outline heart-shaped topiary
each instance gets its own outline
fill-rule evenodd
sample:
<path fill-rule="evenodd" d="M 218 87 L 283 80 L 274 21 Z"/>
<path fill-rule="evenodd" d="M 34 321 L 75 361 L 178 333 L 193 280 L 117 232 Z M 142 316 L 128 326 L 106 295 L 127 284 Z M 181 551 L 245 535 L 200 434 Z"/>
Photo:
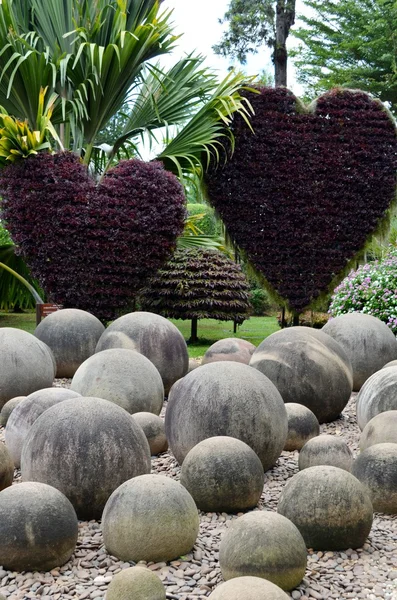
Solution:
<path fill-rule="evenodd" d="M 136 160 L 124 161 L 107 173 L 100 184 L 96 184 L 76 155 L 66 152 L 53 155 L 39 154 L 7 168 L 0 175 L 0 192 L 3 197 L 3 214 L 14 241 L 43 288 L 53 301 L 61 303 L 65 306 L 88 310 L 104 321 L 113 319 L 120 311 L 129 307 L 135 294 L 168 258 L 175 245 L 176 239 L 183 229 L 185 214 L 183 189 L 176 177 L 163 169 L 159 162 L 146 163 Z"/>
<path fill-rule="evenodd" d="M 394 122 L 382 104 L 364 92 L 339 89 L 326 93 L 306 108 L 285 88 L 262 88 L 259 95 L 251 91 L 246 94 L 255 111 L 252 121 L 254 136 L 242 118 L 236 117 L 233 126 L 236 150 L 224 167 L 211 172 L 207 180 L 209 197 L 222 218 L 231 237 L 290 309 L 300 312 L 340 280 L 352 260 L 387 218 L 388 210 L 396 197 L 397 140 Z"/>

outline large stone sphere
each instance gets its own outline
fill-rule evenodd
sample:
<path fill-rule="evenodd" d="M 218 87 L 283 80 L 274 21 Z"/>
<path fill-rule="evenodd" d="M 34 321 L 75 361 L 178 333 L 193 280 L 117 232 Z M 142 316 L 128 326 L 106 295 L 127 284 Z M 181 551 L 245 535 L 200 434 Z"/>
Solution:
<path fill-rule="evenodd" d="M 22 450 L 24 444 L 28 433 L 31 427 L 38 417 L 45 411 L 52 406 L 67 399 L 79 397 L 81 395 L 69 389 L 52 387 L 36 391 L 28 396 L 16 406 L 9 418 L 5 430 L 5 442 L 16 467 L 20 466 Z"/>
<path fill-rule="evenodd" d="M 373 316 L 360 313 L 348 313 L 332 319 L 322 328 L 323 332 L 331 336 L 344 348 L 350 359 L 353 369 L 353 389 L 357 392 L 368 378 L 390 361 L 397 359 L 397 341 L 393 333 L 385 323 Z"/>
<path fill-rule="evenodd" d="M 54 355 L 56 363 L 56 377 L 64 377 L 69 378 L 73 376 L 79 366 L 89 357 L 94 354 L 97 343 L 105 328 L 103 324 L 94 315 L 82 310 L 69 308 L 56 311 L 47 316 L 36 328 L 34 335 L 50 347 Z"/>
<path fill-rule="evenodd" d="M 377 415 L 384 412 L 392 410 L 397 410 L 397 367 L 391 367 L 383 368 L 369 377 L 362 387 L 356 399 L 356 409 L 357 421 L 360 429 L 363 430 L 367 423 Z"/>
<path fill-rule="evenodd" d="M 311 467 L 324 465 L 337 467 L 350 472 L 352 468 L 353 460 L 353 455 L 349 447 L 343 438 L 332 435 L 323 434 L 310 440 L 304 445 L 299 454 L 298 464 L 300 470 L 306 469 Z"/>
<path fill-rule="evenodd" d="M 51 386 L 55 375 L 53 356 L 48 346 L 26 331 L 6 327 L 0 329 L 0 409 L 9 400 L 17 396 L 25 396 L 37 390 Z"/>
<path fill-rule="evenodd" d="M 331 421 L 337 418 L 346 405 L 350 397 L 352 389 L 352 378 L 351 367 L 348 359 L 332 338 L 317 330 L 300 326 L 277 331 L 265 339 L 258 347 L 251 358 L 250 365 L 268 377 L 278 389 L 285 403 L 295 402 L 307 407 L 314 413 L 320 423 Z"/>
<path fill-rule="evenodd" d="M 319 435 L 320 431 L 319 423 L 317 418 L 311 410 L 301 404 L 293 403 L 286 403 L 285 406 L 287 412 L 288 422 L 288 435 L 285 443 L 284 450 L 289 451 L 300 450 L 308 440 Z"/>
<path fill-rule="evenodd" d="M 5 445 L 0 441 L 0 491 L 12 485 L 14 473 L 14 464 L 12 459 Z"/>
<path fill-rule="evenodd" d="M 391 366 L 397 367 L 397 359 L 393 360 L 385 364 L 382 368 L 393 367 Z"/>
<path fill-rule="evenodd" d="M 164 390 L 161 377 L 157 369 L 149 359 L 135 351 L 118 348 L 101 351 L 90 357 L 79 367 L 74 376 L 70 387 L 84 396 L 100 397 L 115 403 L 131 414 L 144 411 L 159 414 L 163 405 L 164 397 Z"/>
<path fill-rule="evenodd" d="M 188 371 L 189 359 L 186 342 L 176 326 L 164 317 L 148 312 L 141 312 L 137 311 L 123 316 L 115 320 L 104 332 L 98 342 L 96 352 L 112 348 L 124 348 L 138 351 L 152 361 L 162 377 L 165 393 L 168 394 L 173 383 L 185 375 Z"/>
<path fill-rule="evenodd" d="M 280 588 L 269 581 L 256 577 L 246 576 L 231 580 L 221 584 L 210 594 L 208 600 L 289 600 L 290 597 Z"/>
<path fill-rule="evenodd" d="M 295 525 L 282 515 L 268 511 L 255 511 L 233 521 L 231 525 L 222 536 L 219 555 L 219 561 L 222 574 L 225 580 L 245 576 L 254 576 L 263 578 L 270 581 L 284 590 L 290 590 L 299 585 L 305 574 L 307 559 L 307 554 L 305 542 L 301 534 Z"/>
<path fill-rule="evenodd" d="M 373 517 L 373 510 L 370 498 L 364 486 L 350 473 L 342 469 L 331 466 L 315 466 L 300 471 L 289 480 L 282 491 L 277 511 L 292 521 L 300 531 L 308 547 L 317 550 L 341 550 L 351 548 L 358 548 L 363 545 L 371 529 Z"/>
<path fill-rule="evenodd" d="M 168 441 L 166 437 L 164 421 L 161 417 L 148 412 L 140 412 L 133 415 L 134 419 L 142 429 L 146 437 L 149 444 L 151 455 L 154 456 L 166 451 L 168 448 Z"/>
<path fill-rule="evenodd" d="M 249 364 L 252 355 L 256 347 L 251 343 L 245 340 L 237 338 L 226 338 L 216 342 L 210 346 L 204 355 L 202 362 L 203 365 L 213 362 L 220 361 L 233 361 L 245 364 Z"/>
<path fill-rule="evenodd" d="M 168 561 L 187 553 L 192 549 L 197 537 L 199 526 L 199 518 L 197 508 L 191 496 L 183 486 L 170 478 L 159 475 L 144 475 L 130 480 L 121 485 L 110 497 L 103 512 L 102 529 L 105 546 L 109 553 L 124 561 Z"/>
<path fill-rule="evenodd" d="M 352 473 L 363 484 L 370 497 L 375 511 L 391 514 L 397 514 L 397 444 L 393 443 L 381 443 L 370 447 L 360 453 L 353 465 Z"/>
<path fill-rule="evenodd" d="M 74 551 L 78 535 L 78 521 L 73 507 L 66 497 L 56 489 L 43 483 L 27 482 L 12 486 L 0 492 L 0 563 L 4 568 L 14 571 L 48 571 L 63 564 L 68 561 Z"/>
<path fill-rule="evenodd" d="M 170 393 L 165 419 L 166 434 L 171 450 L 180 465 L 189 451 L 202 440 L 216 436 L 230 436 L 241 440 L 250 446 L 259 457 L 265 471 L 274 465 L 281 453 L 287 436 L 287 416 L 283 400 L 272 382 L 260 372 L 246 365 L 227 361 L 211 363 L 193 371 L 175 384 Z"/>
<path fill-rule="evenodd" d="M 22 480 L 27 481 L 39 481 L 53 486 L 63 492 L 72 503 L 79 517 L 84 520 L 101 517 L 103 507 L 112 493 L 121 483 L 135 476 L 150 472 L 151 466 L 149 446 L 143 431 L 124 409 L 103 399 L 79 397 L 66 400 L 49 408 L 33 424 L 28 434 L 22 451 L 21 464 Z"/>
<path fill-rule="evenodd" d="M 382 412 L 371 419 L 364 428 L 360 437 L 359 445 L 361 452 L 376 444 L 387 443 L 393 443 L 397 444 L 397 410 L 392 410 L 390 411 Z"/>
<path fill-rule="evenodd" d="M 0 426 L 1 426 L 5 427 L 11 414 L 14 409 L 22 400 L 26 398 L 26 396 L 18 396 L 16 397 L 11 399 L 3 405 L 3 406 L 0 412 Z"/>
<path fill-rule="evenodd" d="M 242 441 L 235 438 L 224 436 L 219 436 L 206 439 L 194 446 L 187 454 L 182 465 L 180 482 L 191 494 L 198 508 L 206 512 L 237 512 L 252 508 L 257 505 L 263 490 L 264 480 L 264 473 L 261 461 L 252 449 Z"/>
<path fill-rule="evenodd" d="M 106 600 L 166 600 L 166 595 L 165 588 L 157 575 L 148 569 L 142 567 L 137 566 L 125 569 L 115 576 L 108 587 L 106 594 Z"/>

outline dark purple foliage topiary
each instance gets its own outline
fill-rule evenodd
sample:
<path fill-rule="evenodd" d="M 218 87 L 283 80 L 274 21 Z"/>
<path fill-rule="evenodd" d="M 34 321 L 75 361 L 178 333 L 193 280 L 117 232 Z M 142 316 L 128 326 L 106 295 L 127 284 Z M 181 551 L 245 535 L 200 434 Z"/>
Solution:
<path fill-rule="evenodd" d="M 246 92 L 255 111 L 252 121 L 254 136 L 241 118 L 236 117 L 233 126 L 237 146 L 231 160 L 207 177 L 209 197 L 223 220 L 231 237 L 292 310 L 300 312 L 341 277 L 348 263 L 364 246 L 369 236 L 376 230 L 395 198 L 396 190 L 397 143 L 394 123 L 382 105 L 363 92 L 347 90 L 334 90 L 320 97 L 310 111 L 305 110 L 292 93 L 284 88 L 261 88 L 260 93 Z"/>
<path fill-rule="evenodd" d="M 146 281 L 167 259 L 174 248 L 176 239 L 183 229 L 185 214 L 183 189 L 175 176 L 168 172 L 157 162 L 147 163 L 135 160 L 121 162 L 107 173 L 101 184 L 96 185 L 76 155 L 67 152 L 53 155 L 41 154 L 11 166 L 0 173 L 0 192 L 3 197 L 3 216 L 14 241 L 30 267 L 51 299 L 68 307 L 80 308 L 91 312 L 104 321 L 112 319 L 122 310 L 129 306 L 133 297 Z"/>

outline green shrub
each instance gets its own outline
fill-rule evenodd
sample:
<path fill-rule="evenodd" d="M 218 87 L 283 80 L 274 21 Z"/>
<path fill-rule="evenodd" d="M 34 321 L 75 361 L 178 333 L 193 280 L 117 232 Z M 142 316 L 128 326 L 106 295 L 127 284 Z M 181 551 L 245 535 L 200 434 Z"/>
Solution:
<path fill-rule="evenodd" d="M 261 288 L 255 288 L 250 290 L 250 302 L 252 306 L 253 310 L 253 316 L 263 316 L 272 309 L 272 306 L 268 296 L 265 290 Z"/>

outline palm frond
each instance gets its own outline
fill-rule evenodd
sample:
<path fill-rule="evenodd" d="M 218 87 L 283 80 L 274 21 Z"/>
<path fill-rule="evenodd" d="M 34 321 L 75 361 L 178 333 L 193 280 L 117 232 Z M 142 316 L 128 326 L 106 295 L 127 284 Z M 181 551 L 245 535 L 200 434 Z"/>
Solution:
<path fill-rule="evenodd" d="M 0 309 L 5 310 L 13 309 L 16 306 L 23 308 L 34 308 L 36 302 L 44 302 L 41 298 L 42 292 L 37 283 L 31 277 L 28 269 L 22 258 L 15 254 L 15 246 L 11 243 L 0 247 Z"/>

